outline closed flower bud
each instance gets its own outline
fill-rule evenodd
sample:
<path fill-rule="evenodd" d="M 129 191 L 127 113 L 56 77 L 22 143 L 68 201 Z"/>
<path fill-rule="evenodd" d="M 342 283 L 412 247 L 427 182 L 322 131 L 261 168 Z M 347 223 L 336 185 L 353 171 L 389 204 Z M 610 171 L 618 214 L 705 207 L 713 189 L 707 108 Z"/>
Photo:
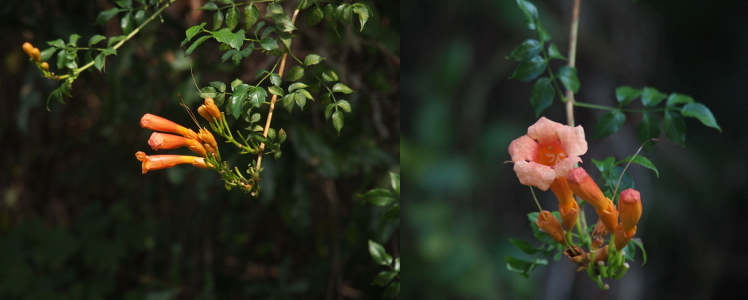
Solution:
<path fill-rule="evenodd" d="M 30 55 L 35 61 L 40 62 L 41 62 L 41 54 L 39 49 L 37 48 L 33 48 L 31 51 L 31 55 Z"/>
<path fill-rule="evenodd" d="M 608 203 L 606 209 L 595 209 L 601 221 L 604 225 L 608 232 L 613 232 L 618 224 L 618 212 L 614 204 L 609 200 L 607 200 Z"/>
<path fill-rule="evenodd" d="M 638 191 L 629 188 L 621 192 L 620 197 L 618 208 L 619 208 L 620 217 L 623 228 L 624 231 L 628 232 L 635 228 L 641 216 L 642 212 L 642 207 L 640 195 Z"/>
<path fill-rule="evenodd" d="M 177 124 L 167 119 L 151 114 L 145 114 L 141 119 L 140 123 L 141 127 L 157 131 L 161 131 L 179 134 L 183 136 L 198 140 L 199 136 L 192 130 Z"/>
<path fill-rule="evenodd" d="M 548 211 L 541 211 L 538 215 L 538 219 L 536 223 L 541 230 L 553 238 L 556 242 L 560 243 L 565 244 L 564 233 L 560 223 L 556 217 L 552 213 Z"/>
<path fill-rule="evenodd" d="M 620 251 L 626 247 L 628 243 L 633 237 L 636 233 L 636 226 L 630 231 L 624 231 L 622 225 L 623 224 L 619 225 L 615 231 L 615 235 L 614 242 L 616 249 Z"/>
<path fill-rule="evenodd" d="M 557 177 L 550 186 L 551 189 L 556 196 L 559 202 L 559 212 L 561 216 L 563 227 L 567 230 L 572 230 L 576 222 L 579 210 L 578 204 L 574 198 L 572 191 L 569 188 L 565 178 L 561 177 Z"/>
<path fill-rule="evenodd" d="M 145 174 L 149 171 L 167 168 L 170 168 L 178 164 L 191 164 L 196 167 L 207 168 L 205 161 L 202 157 L 178 155 L 155 155 L 149 156 L 139 150 L 136 154 L 136 158 L 142 162 L 142 173 Z"/>
<path fill-rule="evenodd" d="M 598 186 L 585 170 L 580 166 L 569 171 L 566 177 L 566 179 L 570 189 L 578 196 L 585 201 L 589 203 L 597 209 L 606 209 L 610 200 L 606 197 L 604 195 Z"/>
<path fill-rule="evenodd" d="M 208 113 L 213 116 L 213 118 L 220 120 L 222 116 L 221 112 L 215 104 L 213 99 L 211 98 L 206 98 L 204 102 L 204 106 L 205 106 Z"/>
<path fill-rule="evenodd" d="M 32 51 L 34 49 L 33 45 L 27 42 L 25 42 L 22 46 L 22 47 L 24 51 L 28 56 L 33 58 Z"/>
<path fill-rule="evenodd" d="M 207 110 L 205 105 L 201 105 L 197 110 L 200 115 L 209 122 L 213 122 L 214 118 L 213 117 Z"/>
<path fill-rule="evenodd" d="M 201 128 L 198 134 L 201 140 L 206 143 L 208 144 L 215 149 L 218 149 L 217 143 L 213 135 L 207 129 L 203 128 Z"/>
<path fill-rule="evenodd" d="M 181 147 L 187 147 L 194 152 L 205 157 L 206 151 L 202 145 L 199 141 L 193 139 L 175 135 L 156 132 L 154 132 L 148 141 L 148 143 L 152 148 L 153 150 L 166 149 L 173 149 Z"/>
<path fill-rule="evenodd" d="M 43 70 L 48 71 L 49 69 L 49 64 L 46 62 L 42 62 L 40 65 Z"/>

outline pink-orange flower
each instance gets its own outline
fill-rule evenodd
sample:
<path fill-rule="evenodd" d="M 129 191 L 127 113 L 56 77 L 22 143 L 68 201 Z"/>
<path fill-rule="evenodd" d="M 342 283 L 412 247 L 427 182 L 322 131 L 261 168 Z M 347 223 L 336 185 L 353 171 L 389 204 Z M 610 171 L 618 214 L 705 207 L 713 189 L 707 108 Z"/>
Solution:
<path fill-rule="evenodd" d="M 558 199 L 559 203 L 559 212 L 561 216 L 563 226 L 568 230 L 572 230 L 577 220 L 579 209 L 578 204 L 574 198 L 573 194 L 568 185 L 567 181 L 562 177 L 557 177 L 550 186 L 551 189 Z"/>
<path fill-rule="evenodd" d="M 169 134 L 154 132 L 148 141 L 148 144 L 151 146 L 153 150 L 166 149 L 174 149 L 180 147 L 187 147 L 194 152 L 204 157 L 207 151 L 199 141 L 181 136 Z"/>
<path fill-rule="evenodd" d="M 196 167 L 207 168 L 204 158 L 195 156 L 173 155 L 155 155 L 149 156 L 139 150 L 135 155 L 137 159 L 142 162 L 142 173 L 145 174 L 149 171 L 173 167 L 178 164 L 191 164 Z"/>
<path fill-rule="evenodd" d="M 610 200 L 605 196 L 599 187 L 595 182 L 583 168 L 579 167 L 569 171 L 566 177 L 570 189 L 583 200 L 589 203 L 597 209 L 606 209 Z"/>
<path fill-rule="evenodd" d="M 557 176 L 565 177 L 570 169 L 577 163 L 581 161 L 580 155 L 586 153 L 587 147 L 584 131 L 581 126 L 573 127 L 560 124 L 541 117 L 536 123 L 528 128 L 528 133 L 512 142 L 508 148 L 514 164 L 514 170 L 522 184 L 534 186 L 544 191 L 548 189 Z"/>
<path fill-rule="evenodd" d="M 197 133 L 189 129 L 171 121 L 167 119 L 151 114 L 146 113 L 141 119 L 140 123 L 141 127 L 157 131 L 161 131 L 179 134 L 183 136 L 191 138 L 197 140 L 199 140 Z"/>

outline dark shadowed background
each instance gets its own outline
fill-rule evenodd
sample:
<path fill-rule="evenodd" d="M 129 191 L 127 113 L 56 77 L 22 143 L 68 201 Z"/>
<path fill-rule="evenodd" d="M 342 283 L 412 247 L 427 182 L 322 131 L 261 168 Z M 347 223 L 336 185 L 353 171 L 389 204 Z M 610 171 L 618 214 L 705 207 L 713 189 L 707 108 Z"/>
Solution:
<path fill-rule="evenodd" d="M 383 289 L 370 283 L 384 267 L 374 264 L 368 250 L 368 239 L 381 243 L 395 258 L 399 256 L 399 220 L 382 221 L 383 208 L 372 206 L 356 196 L 370 189 L 389 186 L 389 172 L 399 173 L 399 4 L 395 1 L 366 1 L 374 13 L 362 33 L 350 27 L 337 36 L 323 24 L 307 29 L 304 12 L 300 15 L 292 50 L 299 58 L 313 52 L 327 58 L 324 63 L 340 75 L 341 81 L 357 92 L 346 96 L 353 108 L 340 135 L 326 119 L 319 99 L 290 114 L 278 106 L 272 126 L 289 132 L 280 159 L 265 156 L 261 196 L 257 199 L 237 190 L 227 191 L 217 172 L 184 166 L 141 174 L 141 165 L 134 155 L 137 150 L 155 154 L 146 143 L 152 131 L 139 127 L 139 119 L 149 112 L 197 129 L 180 104 L 180 97 L 194 111 L 200 102 L 190 71 L 201 88 L 213 80 L 229 83 L 236 78 L 252 84 L 259 69 L 269 70 L 278 58 L 258 54 L 237 67 L 220 59 L 223 53 L 212 39 L 186 58 L 180 44 L 188 27 L 212 20 L 212 13 L 194 10 L 207 1 L 177 1 L 157 20 L 106 60 L 106 73 L 86 72 L 74 83 L 72 95 L 64 105 L 52 100 L 49 112 L 44 107 L 48 95 L 59 83 L 43 78 L 20 47 L 25 41 L 46 50 L 46 42 L 79 34 L 83 45 L 94 34 L 113 36 L 121 35 L 118 16 L 103 25 L 93 25 L 99 12 L 115 7 L 113 1 L 73 1 L 9 0 L 0 2 L 0 87 L 0 277 L 0 299 L 380 299 Z M 255 155 L 242 156 L 219 138 L 224 158 L 244 171 Z M 285 1 L 282 5 L 289 13 L 298 1 Z M 157 153 L 190 154 L 185 148 Z"/>
<path fill-rule="evenodd" d="M 528 280 L 507 270 L 504 258 L 509 255 L 531 259 L 512 246 L 508 238 L 534 240 L 525 214 L 537 210 L 527 187 L 520 184 L 509 163 L 508 144 L 537 120 L 528 99 L 533 84 L 508 79 L 517 63 L 505 58 L 515 46 L 538 35 L 525 27 L 522 12 L 513 0 L 434 1 L 403 1 L 403 99 L 403 179 L 405 198 L 403 249 L 405 259 L 403 299 L 721 299 L 748 290 L 744 283 L 748 275 L 748 240 L 745 236 L 746 184 L 748 133 L 745 115 L 748 110 L 748 3 L 743 1 L 582 1 L 577 59 L 577 65 L 581 88 L 576 98 L 580 101 L 615 107 L 615 87 L 626 85 L 637 88 L 654 87 L 665 93 L 675 92 L 688 95 L 710 107 L 723 131 L 705 127 L 695 119 L 687 118 L 686 147 L 680 147 L 663 137 L 651 153 L 643 152 L 659 169 L 660 177 L 638 165 L 629 168 L 643 199 L 644 213 L 637 232 L 648 252 L 648 262 L 642 267 L 640 255 L 622 280 L 607 280 L 612 289 L 603 292 L 583 273 L 575 273 L 575 265 L 565 258 L 537 268 Z M 633 154 L 639 146 L 634 129 L 642 116 L 628 113 L 623 130 L 603 139 L 591 138 L 596 121 L 605 111 L 576 108 L 576 122 L 585 128 L 590 150 L 581 159 L 594 178 L 600 177 L 590 160 L 613 156 L 620 159 Z M 553 1 L 535 0 L 541 21 L 566 56 L 573 0 Z M 541 115 L 566 124 L 564 110 L 558 101 Z M 540 192 L 540 205 L 556 208 L 556 200 L 551 192 Z"/>

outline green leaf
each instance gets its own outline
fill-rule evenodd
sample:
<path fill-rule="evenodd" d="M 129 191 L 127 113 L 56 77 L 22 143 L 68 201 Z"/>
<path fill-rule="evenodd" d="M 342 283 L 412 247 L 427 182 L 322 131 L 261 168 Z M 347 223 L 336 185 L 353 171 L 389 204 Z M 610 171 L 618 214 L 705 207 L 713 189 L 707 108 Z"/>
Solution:
<path fill-rule="evenodd" d="M 144 23 L 146 19 L 145 10 L 139 10 L 134 14 L 134 18 L 136 25 L 141 25 Z"/>
<path fill-rule="evenodd" d="M 216 90 L 222 93 L 226 91 L 226 84 L 220 81 L 212 81 L 214 82 L 210 82 L 210 86 L 214 87 Z"/>
<path fill-rule="evenodd" d="M 239 51 L 236 51 L 238 50 L 232 49 L 223 54 L 221 58 L 222 62 L 224 62 L 229 59 L 232 58 L 233 55 Z"/>
<path fill-rule="evenodd" d="M 284 13 L 282 14 L 278 14 L 274 15 L 271 17 L 275 23 L 275 27 L 279 30 L 283 32 L 287 32 L 289 33 L 296 29 L 296 28 L 290 18 Z"/>
<path fill-rule="evenodd" d="M 275 15 L 281 14 L 285 14 L 285 13 L 282 6 L 280 4 L 276 3 L 271 3 L 267 6 L 266 11 L 266 17 L 271 17 Z"/>
<path fill-rule="evenodd" d="M 563 66 L 559 68 L 557 75 L 564 86 L 567 90 L 571 90 L 573 93 L 577 93 L 580 87 L 579 81 L 577 77 L 577 68 L 567 66 Z"/>
<path fill-rule="evenodd" d="M 265 99 L 267 98 L 267 93 L 265 89 L 261 87 L 257 86 L 258 87 L 253 88 L 251 92 L 249 94 L 249 100 L 251 105 L 258 108 L 264 103 L 265 103 Z"/>
<path fill-rule="evenodd" d="M 297 82 L 292 84 L 288 87 L 288 91 L 291 92 L 292 92 L 297 89 L 302 89 L 308 87 L 306 84 L 299 82 Z"/>
<path fill-rule="evenodd" d="M 332 120 L 334 128 L 337 130 L 338 134 L 339 134 L 344 124 L 344 118 L 343 114 L 339 111 L 336 110 L 336 111 L 332 113 Z"/>
<path fill-rule="evenodd" d="M 242 55 L 242 56 L 246 58 L 247 57 L 253 52 L 253 42 L 252 45 L 241 50 L 240 52 Z"/>
<path fill-rule="evenodd" d="M 649 107 L 653 107 L 659 104 L 667 95 L 664 94 L 658 91 L 657 89 L 649 87 L 645 87 L 642 92 L 641 99 L 644 106 Z"/>
<path fill-rule="evenodd" d="M 632 154 L 632 156 L 627 157 L 615 163 L 615 165 L 618 165 L 627 163 L 630 161 L 632 163 L 641 165 L 654 171 L 655 172 L 657 177 L 659 177 L 659 173 L 657 169 L 651 161 L 645 157 L 644 157 L 640 155 L 635 156 L 635 158 Z M 633 161 L 632 159 L 633 156 Z"/>
<path fill-rule="evenodd" d="M 331 116 L 334 108 L 336 107 L 336 104 L 334 103 L 330 103 L 326 105 L 324 113 L 326 119 L 330 119 Z"/>
<path fill-rule="evenodd" d="M 203 98 L 214 98 L 217 96 L 217 92 L 215 88 L 213 87 L 205 87 L 200 90 L 200 97 Z"/>
<path fill-rule="evenodd" d="M 689 103 L 684 105 L 680 113 L 685 117 L 693 117 L 698 119 L 706 126 L 718 129 L 721 133 L 721 129 L 717 123 L 711 111 L 704 105 L 700 103 Z"/>
<path fill-rule="evenodd" d="M 339 107 L 344 111 L 350 113 L 351 111 L 351 106 L 349 102 L 345 100 L 339 100 L 335 103 Z M 398 175 L 398 179 L 399 181 L 399 177 Z"/>
<path fill-rule="evenodd" d="M 535 258 L 533 261 L 528 261 L 522 260 L 509 256 L 504 258 L 507 263 L 507 270 L 518 273 L 524 276 L 524 277 L 528 277 L 530 271 L 534 269 L 539 265 L 547 265 L 547 260 Z"/>
<path fill-rule="evenodd" d="M 283 96 L 284 94 L 284 93 L 283 89 L 277 86 L 273 85 L 274 86 L 270 86 L 268 89 L 269 92 L 274 95 Z"/>
<path fill-rule="evenodd" d="M 233 80 L 230 84 L 233 92 L 238 86 L 239 86 L 243 84 L 243 81 L 237 78 L 238 79 Z"/>
<path fill-rule="evenodd" d="M 346 94 L 354 93 L 353 92 L 353 90 L 341 83 L 337 83 L 333 86 L 332 91 L 335 92 L 340 92 Z"/>
<path fill-rule="evenodd" d="M 356 3 L 352 5 L 353 12 L 357 14 L 359 19 L 360 25 L 360 31 L 362 31 L 370 15 L 369 14 L 369 10 L 364 4 L 360 3 Z"/>
<path fill-rule="evenodd" d="M 223 13 L 219 10 L 216 10 L 215 14 L 213 15 L 213 19 L 212 30 L 215 31 L 221 28 L 222 25 L 224 21 L 224 17 Z"/>
<path fill-rule="evenodd" d="M 47 42 L 47 44 L 56 48 L 63 49 L 66 47 L 65 44 L 65 43 L 62 39 L 58 39 L 56 40 Z"/>
<path fill-rule="evenodd" d="M 104 69 L 105 65 L 105 55 L 101 54 L 100 54 L 96 56 L 94 60 L 94 66 L 100 71 L 102 71 Z"/>
<path fill-rule="evenodd" d="M 233 32 L 227 28 L 224 28 L 217 31 L 213 32 L 212 31 L 212 35 L 218 42 L 228 44 L 234 43 L 236 36 Z"/>
<path fill-rule="evenodd" d="M 244 18 L 245 28 L 248 33 L 253 25 L 254 26 L 257 22 L 259 18 L 259 11 L 257 7 L 252 3 L 251 3 L 245 7 L 244 16 Z"/>
<path fill-rule="evenodd" d="M 240 84 L 234 88 L 233 93 L 230 99 L 229 108 L 233 116 L 238 119 L 242 111 L 242 107 L 244 100 L 247 96 L 248 91 L 253 87 L 247 84 Z"/>
<path fill-rule="evenodd" d="M 383 298 L 392 299 L 399 295 L 400 289 L 400 282 L 394 282 L 388 286 L 385 290 L 384 295 L 383 293 Z"/>
<path fill-rule="evenodd" d="M 643 143 L 648 140 L 655 138 L 659 138 L 660 133 L 659 122 L 656 116 L 651 113 L 646 112 L 642 114 L 642 119 L 641 123 L 637 127 L 637 136 L 639 143 Z M 650 150 L 654 145 L 650 143 L 645 144 L 645 149 Z"/>
<path fill-rule="evenodd" d="M 558 49 L 556 45 L 554 44 L 550 44 L 548 48 L 548 54 L 551 59 L 555 58 L 556 59 L 560 59 L 566 61 L 567 59 Z"/>
<path fill-rule="evenodd" d="M 391 186 L 398 196 L 399 194 L 400 196 L 400 175 L 399 173 L 389 172 Z M 346 101 L 344 100 L 340 100 L 339 102 L 342 101 Z M 347 111 L 350 112 L 350 110 Z"/>
<path fill-rule="evenodd" d="M 316 54 L 310 54 L 306 56 L 304 60 L 304 64 L 305 66 L 309 66 L 317 64 L 323 60 L 326 59 Z"/>
<path fill-rule="evenodd" d="M 638 238 L 633 238 L 629 243 L 629 245 L 633 244 L 640 248 L 641 252 L 642 250 L 642 256 L 643 260 L 642 267 L 647 261 L 647 255 L 646 251 L 643 246 L 643 245 Z M 633 259 L 634 258 L 630 259 L 633 260 Z"/>
<path fill-rule="evenodd" d="M 186 55 L 190 55 L 196 48 L 198 46 L 211 37 L 206 35 L 199 38 L 192 43 L 188 48 L 185 53 Z"/>
<path fill-rule="evenodd" d="M 392 262 L 392 257 L 384 250 L 383 246 L 369 239 L 368 244 L 368 249 L 371 256 L 375 263 L 382 265 L 390 265 Z"/>
<path fill-rule="evenodd" d="M 208 2 L 198 9 L 199 10 L 217 10 L 218 8 L 218 6 L 216 4 L 212 2 Z"/>
<path fill-rule="evenodd" d="M 306 23 L 308 27 L 311 27 L 317 24 L 324 18 L 324 14 L 322 10 L 318 6 L 314 5 L 316 6 L 307 11 L 306 18 Z"/>
<path fill-rule="evenodd" d="M 594 138 L 603 138 L 608 136 L 613 133 L 617 132 L 622 126 L 626 119 L 625 115 L 620 110 L 616 109 L 609 112 L 600 117 L 596 126 L 594 134 Z"/>
<path fill-rule="evenodd" d="M 615 160 L 613 157 L 607 157 L 606 159 L 599 161 L 593 158 L 591 160 L 595 165 L 601 173 L 605 173 L 609 169 L 613 168 Z"/>
<path fill-rule="evenodd" d="M 123 8 L 130 9 L 132 8 L 132 0 L 116 0 L 115 3 L 121 7 Z"/>
<path fill-rule="evenodd" d="M 307 8 L 316 3 L 316 0 L 300 0 L 297 5 L 296 8 L 298 10 L 302 10 Z"/>
<path fill-rule="evenodd" d="M 304 76 L 304 69 L 300 66 L 295 66 L 291 68 L 286 76 L 286 80 L 291 81 L 296 81 L 302 77 Z"/>
<path fill-rule="evenodd" d="M 106 56 L 111 55 L 117 55 L 117 50 L 112 47 L 109 47 L 100 53 Z"/>
<path fill-rule="evenodd" d="M 89 40 L 88 45 L 89 47 L 101 41 L 106 39 L 106 37 L 101 35 L 93 35 Z"/>
<path fill-rule="evenodd" d="M 368 191 L 362 195 L 357 195 L 373 205 L 380 206 L 386 206 L 390 204 L 395 200 L 390 190 L 386 189 L 379 188 L 375 188 Z"/>
<path fill-rule="evenodd" d="M 280 77 L 277 73 L 270 73 L 270 80 L 273 85 L 281 86 L 282 81 Z"/>
<path fill-rule="evenodd" d="M 42 61 L 48 61 L 57 50 L 58 49 L 54 47 L 50 47 L 41 52 L 41 57 Z"/>
<path fill-rule="evenodd" d="M 123 31 L 123 34 L 127 35 L 131 33 L 134 28 L 134 21 L 132 13 L 127 13 L 120 21 L 120 25 Z"/>
<path fill-rule="evenodd" d="M 523 61 L 516 67 L 513 73 L 510 77 L 510 79 L 516 79 L 527 82 L 536 78 L 545 70 L 547 62 L 540 56 L 538 55 L 529 60 Z"/>
<path fill-rule="evenodd" d="M 550 40 L 551 40 L 551 36 L 541 25 L 540 21 L 538 20 L 536 20 L 536 24 L 535 25 L 537 29 L 540 41 L 542 42 L 546 42 Z"/>
<path fill-rule="evenodd" d="M 295 102 L 294 98 L 294 94 L 290 93 L 283 96 L 282 101 L 283 106 L 290 114 L 293 110 L 293 109 Z"/>
<path fill-rule="evenodd" d="M 616 98 L 619 103 L 619 107 L 625 106 L 629 104 L 636 98 L 642 95 L 642 90 L 633 88 L 629 86 L 622 86 L 615 89 Z"/>
<path fill-rule="evenodd" d="M 339 34 L 337 31 L 338 25 L 337 20 L 335 14 L 335 8 L 333 4 L 332 3 L 327 5 L 326 5 L 324 9 L 323 8 L 324 17 L 325 21 L 335 33 L 339 36 Z"/>
<path fill-rule="evenodd" d="M 76 34 L 72 34 L 69 36 L 69 40 L 68 45 L 72 46 L 76 46 L 77 44 L 78 39 L 82 38 L 81 37 L 80 35 Z"/>
<path fill-rule="evenodd" d="M 279 38 L 285 47 L 285 49 L 289 49 L 291 48 L 292 36 L 290 33 L 286 32 L 279 32 Z"/>
<path fill-rule="evenodd" d="M 533 254 L 542 251 L 542 250 L 543 249 L 534 247 L 527 242 L 527 241 L 516 239 L 511 239 L 510 237 L 510 242 L 516 246 L 519 249 L 526 254 Z"/>
<path fill-rule="evenodd" d="M 686 129 L 685 122 L 681 116 L 677 113 L 672 111 L 666 111 L 663 124 L 664 130 L 667 137 L 674 142 L 682 146 L 685 146 L 685 141 Z"/>
<path fill-rule="evenodd" d="M 523 61 L 528 60 L 538 55 L 542 50 L 542 44 L 534 39 L 528 39 L 518 46 L 514 48 L 510 55 L 505 58 L 512 59 L 516 61 Z"/>
<path fill-rule="evenodd" d="M 687 103 L 685 104 L 691 103 L 695 103 L 694 99 L 692 97 L 685 95 L 673 93 L 671 93 L 668 98 L 666 105 L 668 108 L 672 108 L 678 104 Z"/>
<path fill-rule="evenodd" d="M 339 80 L 339 78 L 337 74 L 334 71 L 330 70 L 326 70 L 322 73 L 322 77 L 324 81 L 329 82 L 334 82 Z"/>
<path fill-rule="evenodd" d="M 240 15 L 239 9 L 235 6 L 231 6 L 233 7 L 229 8 L 226 14 L 226 20 L 225 18 L 226 25 L 229 30 L 233 31 L 239 23 Z"/>
<path fill-rule="evenodd" d="M 384 219 L 389 220 L 396 219 L 400 218 L 400 205 L 397 203 L 391 207 L 384 212 L 382 216 Z"/>
<path fill-rule="evenodd" d="M 535 84 L 531 93 L 530 102 L 534 110 L 537 117 L 546 109 L 552 104 L 555 93 L 552 83 L 550 79 L 546 77 L 541 77 L 543 78 L 539 78 Z"/>
<path fill-rule="evenodd" d="M 300 108 L 303 112 L 303 109 L 306 103 L 306 98 L 302 93 L 296 92 L 298 93 L 294 93 L 294 99 L 296 103 Z"/>
<path fill-rule="evenodd" d="M 270 50 L 277 49 L 278 47 L 277 41 L 269 37 L 266 37 L 262 39 L 260 43 L 261 47 L 265 50 Z"/>
<path fill-rule="evenodd" d="M 522 0 L 517 0 L 518 5 L 523 12 L 525 16 L 525 22 L 527 27 L 532 30 L 536 29 L 535 25 L 535 21 L 538 19 L 538 15 L 536 7 L 528 1 Z"/>
<path fill-rule="evenodd" d="M 233 40 L 228 44 L 233 48 L 239 50 L 239 48 L 243 45 L 245 36 L 245 33 L 243 29 L 239 29 L 234 35 L 234 36 Z"/>
<path fill-rule="evenodd" d="M 108 10 L 103 11 L 98 15 L 94 25 L 104 24 L 121 11 L 121 10 L 117 8 L 113 8 Z"/>
<path fill-rule="evenodd" d="M 62 49 L 57 52 L 57 60 L 56 65 L 58 69 L 63 69 L 61 68 L 65 67 L 67 60 L 66 55 L 66 51 L 63 49 Z"/>
<path fill-rule="evenodd" d="M 375 285 L 383 287 L 387 285 L 397 274 L 396 272 L 390 271 L 381 271 L 375 278 L 371 285 Z"/>
<path fill-rule="evenodd" d="M 123 35 L 122 36 L 112 37 L 108 39 L 107 43 L 107 47 L 110 47 L 116 43 L 123 40 L 127 38 L 127 36 Z"/>

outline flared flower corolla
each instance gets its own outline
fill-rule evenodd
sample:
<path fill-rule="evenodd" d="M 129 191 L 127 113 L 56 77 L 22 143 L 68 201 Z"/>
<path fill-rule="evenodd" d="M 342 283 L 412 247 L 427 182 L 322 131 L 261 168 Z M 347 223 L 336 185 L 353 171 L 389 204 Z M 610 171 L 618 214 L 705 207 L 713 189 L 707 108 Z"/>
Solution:
<path fill-rule="evenodd" d="M 166 149 L 173 149 L 181 147 L 187 147 L 194 152 L 202 156 L 206 156 L 206 150 L 200 142 L 196 140 L 189 138 L 181 136 L 169 134 L 154 132 L 148 141 L 148 143 L 152 148 L 153 150 Z"/>
<path fill-rule="evenodd" d="M 534 186 L 546 191 L 557 177 L 565 177 L 569 170 L 573 168 L 576 163 L 581 162 L 579 156 L 585 154 L 588 148 L 583 128 L 581 126 L 573 127 L 560 124 L 541 117 L 536 123 L 528 128 L 528 133 L 512 142 L 509 147 L 509 153 L 514 164 L 514 170 L 522 184 Z"/>
<path fill-rule="evenodd" d="M 135 155 L 137 159 L 142 162 L 142 173 L 145 174 L 149 171 L 173 167 L 174 166 L 180 164 L 191 164 L 194 166 L 204 168 L 208 168 L 203 157 L 176 155 L 155 155 L 149 156 L 139 150 Z"/>

